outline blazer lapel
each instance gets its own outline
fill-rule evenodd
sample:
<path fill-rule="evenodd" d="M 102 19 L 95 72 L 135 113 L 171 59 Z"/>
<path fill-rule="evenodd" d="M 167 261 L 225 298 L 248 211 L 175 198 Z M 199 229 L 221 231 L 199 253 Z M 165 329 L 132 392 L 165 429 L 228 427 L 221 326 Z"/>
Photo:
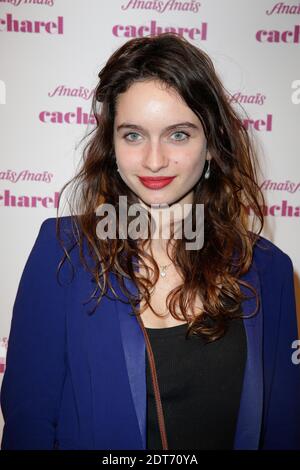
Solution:
<path fill-rule="evenodd" d="M 255 316 L 249 319 L 244 319 L 244 323 L 247 339 L 247 357 L 239 413 L 237 423 L 234 445 L 234 450 L 253 450 L 258 449 L 261 427 L 263 407 L 263 362 L 262 347 L 263 329 L 262 306 L 262 301 L 259 277 L 254 263 L 252 267 L 241 279 L 247 282 L 257 290 L 261 302 L 259 309 Z M 243 315 L 248 316 L 254 311 L 256 303 L 254 298 L 243 301 Z M 244 294 L 249 296 L 250 291 L 241 285 L 241 289 Z"/>
<path fill-rule="evenodd" d="M 247 358 L 239 412 L 234 443 L 234 450 L 245 449 L 258 449 L 262 416 L 263 396 L 262 327 L 262 304 L 254 318 L 244 320 L 247 340 Z M 142 330 L 135 316 L 130 314 L 131 306 L 117 302 L 116 307 L 118 311 L 123 345 L 130 385 L 143 445 L 146 450 L 146 372 L 145 368 L 146 348 Z M 257 289 L 261 300 L 261 294 L 259 278 L 254 266 L 241 279 L 248 282 Z M 256 304 L 255 297 L 244 301 L 242 305 L 244 315 L 247 316 L 253 312 Z M 128 289 L 133 295 L 137 296 L 137 289 L 133 282 L 126 278 L 125 283 Z M 241 285 L 242 292 L 248 296 L 253 293 Z"/>
<path fill-rule="evenodd" d="M 118 303 L 115 304 L 118 311 L 121 333 L 130 386 L 134 403 L 141 436 L 143 447 L 146 450 L 146 409 L 147 405 L 146 400 L 147 396 L 146 385 L 146 347 L 143 333 L 135 316 L 131 314 L 131 309 L 130 305 Z M 132 293 L 137 294 L 134 284 L 126 279 L 125 283 L 127 287 Z"/>

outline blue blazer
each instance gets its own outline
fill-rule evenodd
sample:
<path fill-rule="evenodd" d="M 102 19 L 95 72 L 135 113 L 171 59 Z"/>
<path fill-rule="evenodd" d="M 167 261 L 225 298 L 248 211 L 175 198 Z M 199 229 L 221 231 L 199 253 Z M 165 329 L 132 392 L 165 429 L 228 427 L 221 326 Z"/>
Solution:
<path fill-rule="evenodd" d="M 55 217 L 44 220 L 21 277 L 14 305 L 7 355 L 7 364 L 1 391 L 1 406 L 5 422 L 1 449 L 146 449 L 146 349 L 143 333 L 135 316 L 130 314 L 130 305 L 107 297 L 103 298 L 94 315 L 87 315 L 93 305 L 87 302 L 95 286 L 91 276 L 80 262 L 77 248 L 70 252 L 75 271 L 73 282 L 57 284 L 56 269 L 64 253 L 55 236 Z M 257 288 L 261 297 L 261 309 L 253 318 L 244 320 L 247 338 L 247 359 L 234 445 L 234 449 L 300 449 L 300 373 L 297 325 L 293 279 L 293 266 L 290 257 L 263 236 L 255 246 L 252 267 L 243 278 Z M 244 315 L 250 314 L 255 309 L 255 298 L 243 301 Z M 71 231 L 70 217 L 61 217 L 65 235 Z M 66 282 L 70 273 L 70 264 L 65 262 L 62 274 Z M 117 285 L 115 277 L 111 272 L 112 284 L 121 297 L 126 300 Z M 132 281 L 127 280 L 127 286 L 135 293 Z M 247 295 L 251 292 L 242 288 Z"/>

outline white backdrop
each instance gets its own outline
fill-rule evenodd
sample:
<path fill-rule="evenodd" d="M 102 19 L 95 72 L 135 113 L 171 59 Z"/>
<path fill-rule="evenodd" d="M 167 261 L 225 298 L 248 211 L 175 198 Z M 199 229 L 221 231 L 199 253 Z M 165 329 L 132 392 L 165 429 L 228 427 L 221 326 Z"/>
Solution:
<path fill-rule="evenodd" d="M 299 245 L 300 187 L 299 162 L 300 132 L 300 4 L 288 2 L 233 0 L 178 1 L 84 0 L 0 0 L 0 109 L 1 149 L 0 172 L 1 249 L 0 383 L 5 369 L 5 357 L 13 304 L 21 274 L 43 219 L 56 215 L 57 196 L 63 184 L 73 175 L 79 161 L 81 148 L 75 148 L 88 129 L 92 91 L 97 82 L 97 74 L 113 51 L 130 38 L 155 34 L 172 28 L 181 33 L 192 43 L 208 52 L 228 91 L 244 108 L 251 119 L 247 124 L 257 141 L 263 173 L 261 183 L 266 199 L 264 235 L 289 254 L 294 262 L 297 303 L 300 307 L 300 289 L 299 280 L 300 266 Z M 0 416 L 0 434 L 3 425 Z"/>

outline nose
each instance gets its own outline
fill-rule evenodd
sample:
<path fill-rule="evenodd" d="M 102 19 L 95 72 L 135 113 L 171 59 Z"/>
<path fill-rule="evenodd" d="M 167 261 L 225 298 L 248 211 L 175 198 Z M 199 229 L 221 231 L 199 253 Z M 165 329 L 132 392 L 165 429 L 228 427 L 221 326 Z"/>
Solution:
<path fill-rule="evenodd" d="M 155 173 L 160 171 L 160 169 L 165 168 L 168 166 L 168 158 L 166 154 L 166 151 L 164 150 L 159 142 L 155 143 L 151 142 L 153 143 L 150 143 L 146 151 L 143 161 L 143 166 L 148 169 L 152 172 Z"/>

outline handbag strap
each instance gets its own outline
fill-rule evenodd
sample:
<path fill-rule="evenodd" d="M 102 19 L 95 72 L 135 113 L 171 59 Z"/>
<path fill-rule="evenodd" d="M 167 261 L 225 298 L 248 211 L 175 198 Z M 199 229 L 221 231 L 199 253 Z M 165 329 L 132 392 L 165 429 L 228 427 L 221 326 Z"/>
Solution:
<path fill-rule="evenodd" d="M 147 332 L 141 319 L 139 314 L 137 317 L 143 332 L 145 340 L 147 353 L 150 366 L 153 387 L 155 398 L 157 414 L 158 421 L 163 450 L 168 450 L 168 445 L 164 417 L 159 388 L 155 363 L 150 341 Z"/>

